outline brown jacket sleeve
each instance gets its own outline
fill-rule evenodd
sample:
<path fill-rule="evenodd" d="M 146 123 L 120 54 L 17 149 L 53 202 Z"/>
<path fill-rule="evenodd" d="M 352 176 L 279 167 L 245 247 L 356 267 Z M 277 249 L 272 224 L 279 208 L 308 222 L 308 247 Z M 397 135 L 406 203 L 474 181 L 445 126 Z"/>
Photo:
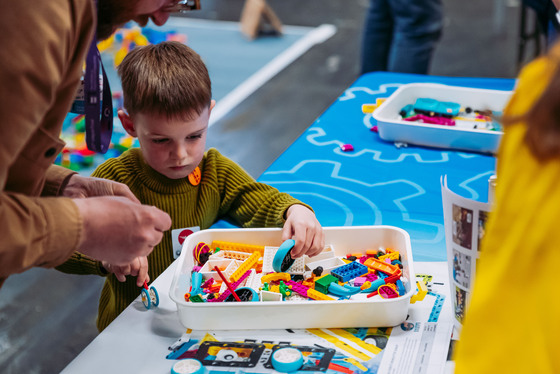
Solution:
<path fill-rule="evenodd" d="M 0 3 L 0 123 L 0 282 L 9 275 L 23 271 L 33 266 L 55 266 L 67 259 L 76 248 L 80 240 L 82 224 L 78 209 L 71 199 L 59 197 L 38 197 L 42 195 L 58 195 L 71 172 L 51 166 L 64 144 L 59 138 L 64 118 L 74 98 L 95 23 L 94 5 L 92 0 L 55 0 L 43 1 L 19 0 Z"/>

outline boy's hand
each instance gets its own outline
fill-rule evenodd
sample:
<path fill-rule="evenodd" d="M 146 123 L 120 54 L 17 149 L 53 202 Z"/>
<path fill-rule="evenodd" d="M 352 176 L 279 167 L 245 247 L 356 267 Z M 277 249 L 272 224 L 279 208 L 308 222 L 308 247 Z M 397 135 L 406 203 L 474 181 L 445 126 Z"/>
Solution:
<path fill-rule="evenodd" d="M 324 248 L 324 237 L 323 230 L 314 213 L 309 209 L 302 205 L 297 204 L 289 207 L 286 213 L 286 221 L 283 227 L 282 234 L 282 240 L 295 239 L 295 244 L 291 252 L 293 258 L 301 257 L 305 254 L 311 257 L 320 253 Z"/>
<path fill-rule="evenodd" d="M 136 283 L 138 287 L 141 287 L 150 280 L 148 273 L 148 264 L 147 257 L 142 256 L 136 258 L 130 263 L 126 265 L 121 266 L 112 264 L 102 261 L 102 265 L 108 272 L 113 273 L 120 282 L 125 282 L 128 275 L 137 276 L 137 281 Z"/>

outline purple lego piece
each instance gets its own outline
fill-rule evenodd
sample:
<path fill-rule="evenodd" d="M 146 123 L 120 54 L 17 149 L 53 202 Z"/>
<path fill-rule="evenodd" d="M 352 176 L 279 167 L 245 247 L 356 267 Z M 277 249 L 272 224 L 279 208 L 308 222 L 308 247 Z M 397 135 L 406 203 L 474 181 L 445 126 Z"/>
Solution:
<path fill-rule="evenodd" d="M 439 116 L 430 117 L 422 114 L 418 114 L 413 116 L 402 119 L 405 121 L 416 121 L 431 124 L 435 124 L 447 126 L 455 126 L 455 121 L 452 119 Z"/>
<path fill-rule="evenodd" d="M 284 283 L 287 284 L 285 285 L 291 286 L 292 291 L 296 292 L 296 293 L 307 298 L 307 292 L 309 288 L 299 283 L 290 280 Z"/>

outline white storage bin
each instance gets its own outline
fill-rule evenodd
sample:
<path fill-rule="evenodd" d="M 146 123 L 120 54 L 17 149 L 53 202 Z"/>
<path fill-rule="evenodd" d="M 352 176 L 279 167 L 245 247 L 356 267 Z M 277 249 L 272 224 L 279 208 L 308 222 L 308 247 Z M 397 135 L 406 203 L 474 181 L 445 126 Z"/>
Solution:
<path fill-rule="evenodd" d="M 479 110 L 489 110 L 502 112 L 513 91 L 506 91 L 470 88 L 438 84 L 416 83 L 401 86 L 384 102 L 373 112 L 373 118 L 377 121 L 378 131 L 381 138 L 386 141 L 399 142 L 441 148 L 447 148 L 496 154 L 503 133 L 499 131 L 492 131 L 476 129 L 469 129 L 459 126 L 447 126 L 405 121 L 400 118 L 399 113 L 403 107 L 409 104 L 414 104 L 417 98 L 429 98 L 441 101 L 458 103 L 463 107 L 469 107 Z"/>
<path fill-rule="evenodd" d="M 409 234 L 400 228 L 389 226 L 345 226 L 343 227 L 324 227 L 325 243 L 334 247 L 336 256 L 345 256 L 350 253 L 361 252 L 365 254 L 367 249 L 390 248 L 400 251 L 403 267 L 403 277 L 407 279 L 406 286 L 406 294 L 394 299 L 377 299 L 321 301 L 317 300 L 253 302 L 194 303 L 184 301 L 184 294 L 190 289 L 191 273 L 194 263 L 192 251 L 199 242 L 210 244 L 214 240 L 219 240 L 245 244 L 281 246 L 281 228 L 208 230 L 199 231 L 187 237 L 175 271 L 170 290 L 170 297 L 177 305 L 180 321 L 188 329 L 219 329 L 224 330 L 253 329 L 319 328 L 342 327 L 371 327 L 394 326 L 403 322 L 407 316 L 409 302 L 416 289 L 414 282 L 415 276 Z"/>

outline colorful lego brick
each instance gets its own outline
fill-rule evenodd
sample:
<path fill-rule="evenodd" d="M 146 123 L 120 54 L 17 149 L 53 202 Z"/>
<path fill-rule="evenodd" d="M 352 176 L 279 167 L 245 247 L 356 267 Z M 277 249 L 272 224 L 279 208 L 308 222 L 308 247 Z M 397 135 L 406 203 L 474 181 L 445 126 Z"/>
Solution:
<path fill-rule="evenodd" d="M 291 278 L 290 274 L 286 273 L 273 273 L 262 276 L 261 281 L 261 283 L 265 283 L 265 282 L 269 283 L 275 281 L 282 281 L 286 282 L 290 280 L 291 280 Z"/>
<path fill-rule="evenodd" d="M 261 288 L 261 284 L 262 273 L 257 272 L 255 269 L 251 269 L 251 273 L 247 279 L 245 283 L 245 286 L 252 288 L 257 290 Z"/>
<path fill-rule="evenodd" d="M 207 300 L 209 302 L 221 302 L 225 300 L 231 293 L 229 289 L 226 289 L 225 291 L 221 293 L 219 297 L 215 299 Z M 241 276 L 238 281 L 235 282 L 231 284 L 231 285 L 234 290 L 250 275 L 251 271 L 249 270 Z"/>
<path fill-rule="evenodd" d="M 385 284 L 387 285 L 383 285 L 378 288 L 378 293 L 382 298 L 386 299 L 390 299 L 399 297 L 398 292 L 393 288 L 389 286 L 391 285 Z"/>
<path fill-rule="evenodd" d="M 240 278 L 239 277 L 252 268 L 256 266 L 257 262 L 261 256 L 261 252 L 253 252 L 253 254 L 247 259 L 242 263 L 239 266 L 235 271 L 229 278 L 232 281 L 236 281 Z"/>
<path fill-rule="evenodd" d="M 367 259 L 363 264 L 373 269 L 386 274 L 389 275 L 395 274 L 398 270 L 399 272 L 399 267 L 394 265 L 389 264 L 385 262 L 372 257 L 372 258 Z"/>
<path fill-rule="evenodd" d="M 394 251 L 390 252 L 385 254 L 386 255 L 380 256 L 377 258 L 382 261 L 383 261 L 388 258 L 391 260 L 398 260 L 400 255 L 398 251 Z"/>
<path fill-rule="evenodd" d="M 193 272 L 191 275 L 191 294 L 194 295 L 202 293 L 202 274 L 198 272 Z M 191 299 L 192 301 L 192 296 Z"/>
<path fill-rule="evenodd" d="M 283 298 L 282 294 L 269 291 L 265 291 L 264 290 L 260 291 L 260 300 L 263 301 L 281 301 L 284 299 Z"/>
<path fill-rule="evenodd" d="M 306 298 L 307 298 L 307 295 L 309 288 L 301 284 L 290 280 L 285 283 L 296 293 Z"/>
<path fill-rule="evenodd" d="M 335 299 L 324 294 L 318 291 L 313 289 L 309 289 L 307 293 L 307 296 L 312 299 L 317 300 L 335 300 Z"/>
<path fill-rule="evenodd" d="M 214 254 L 209 258 L 212 259 L 219 258 L 232 259 L 244 261 L 245 260 L 251 256 L 251 253 L 226 250 L 221 250 Z"/>
<path fill-rule="evenodd" d="M 192 295 L 190 298 L 190 302 L 204 302 L 204 299 L 200 296 L 202 295 L 196 294 L 198 295 Z"/>
<path fill-rule="evenodd" d="M 332 294 L 336 296 L 350 296 L 361 292 L 361 289 L 359 287 L 355 287 L 347 285 L 343 286 L 337 283 L 334 282 L 329 285 L 328 289 L 328 293 Z"/>
<path fill-rule="evenodd" d="M 315 285 L 314 289 L 322 293 L 327 294 L 328 292 L 328 288 L 332 282 L 338 282 L 338 278 L 330 274 L 326 274 L 326 275 L 316 279 L 315 281 Z"/>
<path fill-rule="evenodd" d="M 218 241 L 216 240 L 212 242 L 212 249 L 219 248 L 222 250 L 227 250 L 252 253 L 256 251 L 263 255 L 264 253 L 264 246 L 258 245 L 251 245 L 239 243 L 235 243 L 223 241 Z"/>
<path fill-rule="evenodd" d="M 357 287 L 361 287 L 367 280 L 367 278 L 363 276 L 362 276 L 354 279 L 354 281 L 353 286 Z"/>
<path fill-rule="evenodd" d="M 427 286 L 425 281 L 418 281 L 416 282 L 417 286 L 417 293 L 412 296 L 409 303 L 413 304 L 417 301 L 422 301 L 425 297 L 428 292 Z"/>
<path fill-rule="evenodd" d="M 341 282 L 346 282 L 354 278 L 364 275 L 368 273 L 368 267 L 356 261 L 354 261 L 342 266 L 332 270 L 331 273 L 334 276 Z"/>

